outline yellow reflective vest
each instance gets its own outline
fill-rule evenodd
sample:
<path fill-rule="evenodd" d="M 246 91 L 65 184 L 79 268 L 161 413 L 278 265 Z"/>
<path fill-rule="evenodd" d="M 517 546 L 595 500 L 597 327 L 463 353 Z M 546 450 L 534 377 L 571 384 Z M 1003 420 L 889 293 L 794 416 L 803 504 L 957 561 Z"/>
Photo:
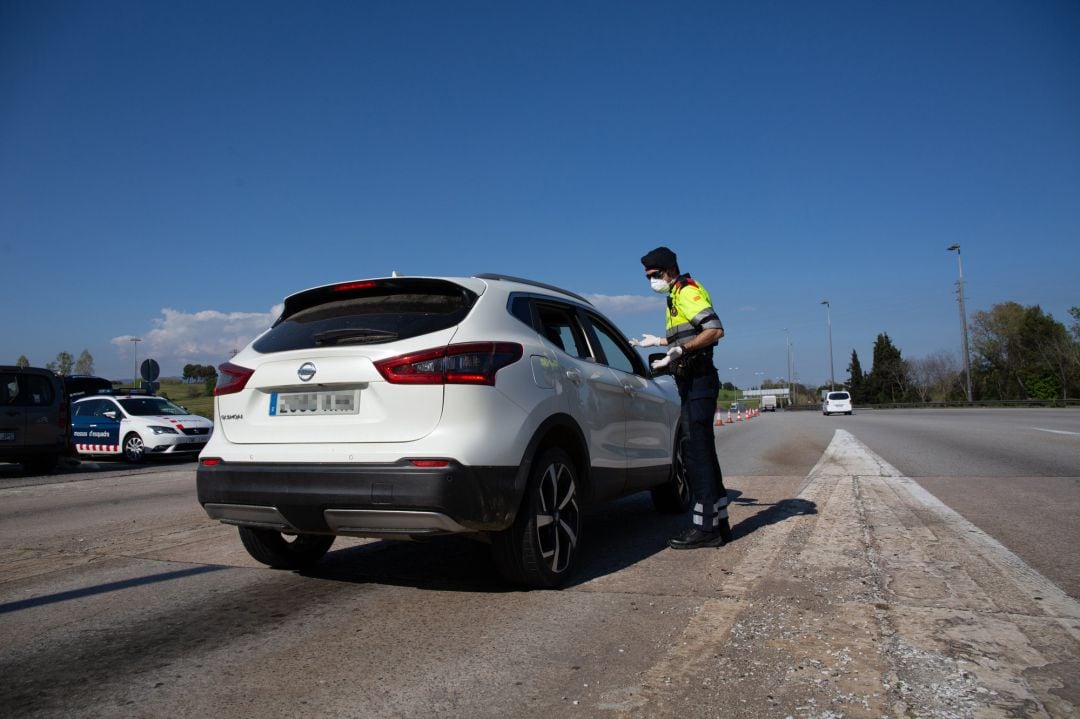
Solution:
<path fill-rule="evenodd" d="M 705 329 L 718 329 L 723 330 L 723 326 L 714 308 L 709 295 L 705 289 L 688 275 L 681 275 L 672 285 L 667 298 L 666 338 L 669 346 L 684 344 Z"/>

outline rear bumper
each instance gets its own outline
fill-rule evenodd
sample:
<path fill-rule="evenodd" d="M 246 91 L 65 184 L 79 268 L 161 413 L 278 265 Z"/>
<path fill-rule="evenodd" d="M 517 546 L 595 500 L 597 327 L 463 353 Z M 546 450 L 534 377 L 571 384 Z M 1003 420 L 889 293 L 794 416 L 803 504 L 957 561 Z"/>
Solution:
<path fill-rule="evenodd" d="M 213 466 L 200 465 L 197 471 L 197 497 L 210 517 L 230 524 L 278 529 L 279 531 L 385 537 L 417 536 L 467 532 L 503 530 L 512 523 L 524 491 L 524 476 L 517 467 L 466 467 L 454 462 L 443 468 L 418 468 L 404 461 L 390 464 L 303 464 L 223 462 Z"/>

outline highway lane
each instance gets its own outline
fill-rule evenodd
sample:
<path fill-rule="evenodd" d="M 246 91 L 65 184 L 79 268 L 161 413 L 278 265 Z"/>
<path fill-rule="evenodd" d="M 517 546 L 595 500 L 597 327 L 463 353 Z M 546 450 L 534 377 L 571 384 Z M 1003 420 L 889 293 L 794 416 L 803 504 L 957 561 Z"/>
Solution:
<path fill-rule="evenodd" d="M 759 476 L 808 472 L 836 429 L 847 430 L 908 477 L 914 480 L 978 527 L 992 536 L 1074 597 L 1080 597 L 1080 554 L 1074 550 L 1080 543 L 1080 409 L 973 409 L 860 411 L 850 416 L 800 412 L 767 414 L 750 421 L 756 431 L 769 424 L 768 431 L 745 432 L 739 424 L 727 425 L 718 432 L 718 446 L 725 473 Z"/>
<path fill-rule="evenodd" d="M 318 569 L 304 575 L 263 569 L 245 555 L 232 528 L 208 521 L 195 503 L 191 463 L 132 468 L 118 463 L 34 481 L 0 478 L 0 670 L 0 704 L 22 717 L 81 713 L 105 716 L 246 716 L 269 712 L 351 716 L 536 716 L 588 707 L 593 715 L 634 707 L 634 690 L 662 653 L 679 644 L 684 631 L 773 524 L 812 508 L 792 500 L 839 428 L 845 429 L 902 472 L 911 476 L 1076 597 L 1078 568 L 1060 548 L 1076 542 L 1077 462 L 1080 414 L 1072 411 L 1003 410 L 989 412 L 860 412 L 851 417 L 779 412 L 719 428 L 717 434 L 739 541 L 716 552 L 671 552 L 663 543 L 682 521 L 655 515 L 641 495 L 591 514 L 580 573 L 564 592 L 510 592 L 496 579 L 484 545 L 453 538 L 420 544 L 341 540 Z M 1030 546 L 1014 530 L 1019 506 L 1038 516 L 1025 523 Z M 752 710 L 730 707 L 730 716 L 755 716 Z"/>

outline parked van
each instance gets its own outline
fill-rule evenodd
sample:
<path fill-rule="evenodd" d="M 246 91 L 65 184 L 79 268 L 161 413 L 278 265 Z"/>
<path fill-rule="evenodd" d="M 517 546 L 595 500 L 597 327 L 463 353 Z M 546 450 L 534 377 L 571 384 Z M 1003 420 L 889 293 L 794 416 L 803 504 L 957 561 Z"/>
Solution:
<path fill-rule="evenodd" d="M 0 462 L 21 463 L 27 474 L 45 474 L 54 470 L 60 458 L 72 455 L 72 450 L 69 403 L 62 378 L 54 372 L 45 369 L 13 366 L 0 366 Z"/>

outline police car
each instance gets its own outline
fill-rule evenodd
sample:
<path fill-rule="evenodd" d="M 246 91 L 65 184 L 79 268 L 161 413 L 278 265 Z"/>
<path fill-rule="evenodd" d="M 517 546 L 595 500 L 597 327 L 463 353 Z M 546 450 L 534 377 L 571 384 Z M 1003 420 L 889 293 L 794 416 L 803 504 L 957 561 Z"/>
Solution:
<path fill-rule="evenodd" d="M 80 456 L 94 457 L 109 456 L 120 457 L 137 464 L 152 455 L 196 455 L 206 444 L 213 431 L 213 424 L 210 420 L 196 415 L 164 398 L 129 391 L 108 395 L 100 394 L 79 399 L 72 404 L 72 432 L 76 450 Z"/>

